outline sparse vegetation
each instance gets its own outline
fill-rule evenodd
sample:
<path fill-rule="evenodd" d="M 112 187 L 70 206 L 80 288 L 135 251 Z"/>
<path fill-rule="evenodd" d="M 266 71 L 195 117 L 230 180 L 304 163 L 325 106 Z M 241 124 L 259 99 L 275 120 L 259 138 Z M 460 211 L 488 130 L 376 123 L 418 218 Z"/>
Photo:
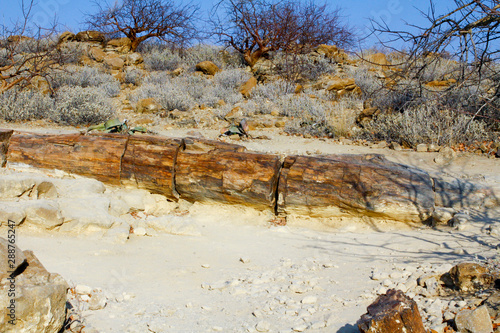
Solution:
<path fill-rule="evenodd" d="M 186 111 L 184 116 L 166 117 L 165 122 L 174 122 L 175 117 L 186 117 L 178 126 L 209 124 L 221 127 L 226 125 L 218 123 L 241 117 L 275 119 L 286 133 L 296 135 L 394 141 L 408 147 L 423 143 L 443 145 L 472 144 L 476 141 L 496 140 L 500 131 L 499 60 L 485 56 L 497 54 L 486 49 L 472 61 L 465 61 L 464 53 L 450 54 L 425 36 L 412 48 L 397 52 L 387 47 L 362 51 L 362 57 L 378 57 L 383 63 L 364 61 L 336 47 L 323 45 L 316 47 L 321 43 L 335 43 L 340 47 L 348 46 L 356 36 L 340 19 L 339 10 L 312 2 L 288 1 L 276 3 L 265 0 L 223 1 L 218 3 L 225 11 L 227 21 L 214 21 L 214 33 L 225 46 L 199 44 L 189 47 L 183 43 L 193 37 L 192 22 L 183 22 L 179 27 L 184 34 L 177 37 L 167 34 L 138 38 L 132 35 L 145 27 L 146 12 L 142 12 L 137 26 L 118 26 L 110 21 L 114 18 L 129 20 L 139 2 L 127 1 L 115 8 L 103 6 L 91 19 L 111 37 L 128 36 L 138 54 L 107 47 L 101 38 L 96 43 L 84 42 L 67 32 L 63 41 L 53 33 L 26 38 L 12 34 L 25 30 L 2 28 L 6 33 L 0 43 L 0 72 L 2 76 L 0 95 L 0 117 L 7 121 L 25 121 L 44 119 L 60 124 L 77 126 L 101 122 L 120 109 L 121 101 L 131 110 L 139 100 L 153 98 L 160 106 L 162 118 L 175 110 Z M 195 6 L 174 7 L 169 1 L 152 0 L 139 4 L 162 13 L 168 11 L 194 19 Z M 196 64 L 209 61 L 218 67 L 210 76 L 196 71 Z M 253 76 L 257 81 L 244 95 L 239 90 Z M 305 27 L 314 22 L 312 29 L 289 31 L 290 27 Z M 481 22 L 480 18 L 470 23 L 475 30 Z M 441 17 L 428 16 L 440 24 L 444 24 Z M 486 24 L 496 17 L 488 14 L 484 18 Z M 302 19 L 298 20 L 300 10 L 306 11 Z M 324 29 L 327 22 L 334 24 L 330 29 Z M 156 23 L 167 24 L 162 16 Z M 359 118 L 366 109 L 368 113 L 366 118 Z M 424 45 L 434 47 L 426 51 Z M 379 24 L 378 33 L 384 29 Z"/>

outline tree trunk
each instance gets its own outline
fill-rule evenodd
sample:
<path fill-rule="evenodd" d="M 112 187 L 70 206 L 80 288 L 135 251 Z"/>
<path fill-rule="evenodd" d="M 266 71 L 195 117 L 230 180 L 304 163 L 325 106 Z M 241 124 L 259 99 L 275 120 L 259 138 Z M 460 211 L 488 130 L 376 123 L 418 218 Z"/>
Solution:
<path fill-rule="evenodd" d="M 434 204 L 434 196 L 431 179 L 427 173 L 410 167 L 388 161 L 381 155 L 332 155 L 319 157 L 293 156 L 286 157 L 279 180 L 278 197 L 278 213 L 288 214 L 292 213 L 315 217 L 368 216 L 377 218 L 408 222 L 422 222 L 428 220 L 432 215 Z"/>
<path fill-rule="evenodd" d="M 120 162 L 125 150 L 128 138 L 126 135 L 116 134 L 85 135 L 79 134 L 47 135 L 16 132 L 12 135 L 8 151 L 8 161 L 24 163 L 37 167 L 49 169 L 55 169 L 90 177 L 112 184 L 120 185 Z"/>
<path fill-rule="evenodd" d="M 178 152 L 184 144 L 182 139 L 169 139 L 164 137 L 146 136 L 130 136 L 125 151 L 121 160 L 121 173 L 120 171 L 121 184 L 145 189 L 151 192 L 161 194 L 172 199 L 178 196 L 175 190 L 174 179 L 174 168 Z"/>
<path fill-rule="evenodd" d="M 247 205 L 259 209 L 275 210 L 275 194 L 279 172 L 281 164 L 278 156 L 241 151 L 245 149 L 240 146 L 226 146 L 218 144 L 212 147 L 207 141 L 204 148 L 199 149 L 199 143 L 193 140 L 193 144 L 187 144 L 184 151 L 179 152 L 176 165 L 175 178 L 176 188 L 181 198 L 191 201 L 214 201 L 223 203 L 240 204 Z"/>
<path fill-rule="evenodd" d="M 10 138 L 13 132 L 13 130 L 6 130 L 0 129 L 0 167 L 5 167 L 7 160 L 7 155 L 9 143 Z"/>

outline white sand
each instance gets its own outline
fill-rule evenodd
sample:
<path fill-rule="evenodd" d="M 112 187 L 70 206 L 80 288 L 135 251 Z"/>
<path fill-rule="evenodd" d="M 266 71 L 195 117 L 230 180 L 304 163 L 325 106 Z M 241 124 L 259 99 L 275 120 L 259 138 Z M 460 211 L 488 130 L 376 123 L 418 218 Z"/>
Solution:
<path fill-rule="evenodd" d="M 424 226 L 417 230 L 404 227 L 343 223 L 340 229 L 326 229 L 319 221 L 290 219 L 288 226 L 274 226 L 269 223 L 270 215 L 236 207 L 196 204 L 189 215 L 195 223 L 200 236 L 164 235 L 139 237 L 134 235 L 124 244 L 114 244 L 98 239 L 57 235 L 18 234 L 17 245 L 24 250 L 31 248 L 50 272 L 58 272 L 73 285 L 84 285 L 102 289 L 109 302 L 103 310 L 83 312 L 87 322 L 101 332 L 255 332 L 257 327 L 260 331 L 279 332 L 305 331 L 310 332 L 357 332 L 356 322 L 375 298 L 381 282 L 370 278 L 374 270 L 387 275 L 394 271 L 407 275 L 420 266 L 430 270 L 445 270 L 455 263 L 493 257 L 498 254 L 496 247 L 500 242 L 498 236 L 489 235 L 485 230 L 490 226 L 500 224 L 499 211 L 471 212 L 472 222 L 462 231 L 445 228 L 437 231 Z M 460 156 L 449 166 L 438 166 L 432 160 L 436 153 L 396 152 L 385 149 L 340 145 L 325 141 L 282 136 L 266 132 L 273 140 L 255 140 L 240 143 L 252 150 L 265 151 L 285 154 L 315 152 L 324 153 L 384 153 L 390 160 L 422 168 L 435 175 L 466 179 L 500 188 L 500 173 L 499 160 L 473 155 Z M 186 130 L 162 134 L 182 137 Z M 202 132 L 211 139 L 217 135 L 213 132 Z"/>

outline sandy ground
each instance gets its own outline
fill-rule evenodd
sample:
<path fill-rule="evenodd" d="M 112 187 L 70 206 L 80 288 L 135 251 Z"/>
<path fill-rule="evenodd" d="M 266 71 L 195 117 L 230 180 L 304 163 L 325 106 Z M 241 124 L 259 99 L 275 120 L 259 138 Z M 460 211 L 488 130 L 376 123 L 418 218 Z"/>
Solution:
<path fill-rule="evenodd" d="M 197 227 L 191 235 L 132 236 L 125 244 L 115 244 L 98 239 L 44 234 L 20 234 L 16 242 L 20 249 L 32 249 L 49 271 L 60 273 L 72 286 L 83 285 L 101 289 L 107 300 L 106 308 L 95 311 L 82 309 L 86 322 L 100 332 L 291 332 L 295 331 L 318 332 L 358 332 L 356 322 L 383 287 L 389 287 L 418 270 L 444 272 L 458 262 L 481 260 L 498 256 L 499 237 L 485 231 L 492 226 L 500 224 L 498 211 L 471 211 L 472 220 L 463 231 L 449 228 L 433 229 L 425 226 L 413 230 L 405 226 L 346 224 L 336 229 L 326 228 L 318 221 L 307 219 L 290 219 L 287 226 L 272 226 L 269 214 L 238 207 L 196 204 L 191 207 L 189 216 Z M 460 155 L 449 165 L 438 165 L 432 161 L 437 153 L 419 153 L 341 144 L 328 141 L 282 136 L 277 133 L 265 132 L 272 140 L 252 140 L 239 143 L 251 150 L 282 154 L 382 153 L 390 160 L 425 169 L 433 175 L 450 178 L 454 177 L 500 188 L 500 160 L 470 154 Z M 160 133 L 166 135 L 179 137 L 186 136 L 188 129 Z M 208 138 L 216 138 L 217 131 L 199 131 Z M 375 271 L 391 280 L 372 279 Z"/>

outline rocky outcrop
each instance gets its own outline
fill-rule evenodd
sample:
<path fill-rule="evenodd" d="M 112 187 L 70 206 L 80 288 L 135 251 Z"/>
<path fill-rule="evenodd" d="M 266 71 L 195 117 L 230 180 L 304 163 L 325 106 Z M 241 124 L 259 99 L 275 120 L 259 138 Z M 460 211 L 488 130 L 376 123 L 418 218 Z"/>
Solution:
<path fill-rule="evenodd" d="M 196 66 L 196 71 L 202 72 L 203 74 L 208 75 L 214 75 L 221 70 L 219 68 L 217 65 L 210 61 L 204 61 L 199 63 Z"/>
<path fill-rule="evenodd" d="M 7 333 L 53 333 L 61 331 L 66 318 L 66 297 L 68 285 L 60 275 L 48 272 L 31 250 L 22 252 L 17 248 L 19 252 L 20 267 L 9 277 L 3 277 L 0 283 L 0 304 L 1 308 L 0 315 L 0 331 Z M 1 262 L 7 262 L 6 252 L 2 251 L 0 257 Z M 5 239 L 1 239 L 0 244 L 4 243 Z M 11 292 L 12 288 L 16 291 Z"/>
<path fill-rule="evenodd" d="M 105 37 L 103 33 L 102 32 L 89 30 L 90 31 L 82 31 L 77 33 L 75 37 L 75 40 L 79 42 L 87 42 L 103 44 L 105 41 Z"/>
<path fill-rule="evenodd" d="M 378 297 L 372 304 L 368 306 L 367 313 L 362 316 L 357 325 L 361 333 L 377 333 L 398 332 L 421 333 L 426 333 L 417 305 L 413 300 L 407 297 L 401 290 L 389 289 L 386 294 Z"/>
<path fill-rule="evenodd" d="M 251 92 L 257 85 L 257 79 L 253 76 L 243 84 L 240 89 L 240 93 L 245 97 L 249 97 Z"/>
<path fill-rule="evenodd" d="M 141 113 L 154 114 L 159 112 L 162 110 L 162 106 L 153 98 L 147 98 L 145 99 L 141 99 L 137 102 L 136 107 L 136 112 Z"/>

